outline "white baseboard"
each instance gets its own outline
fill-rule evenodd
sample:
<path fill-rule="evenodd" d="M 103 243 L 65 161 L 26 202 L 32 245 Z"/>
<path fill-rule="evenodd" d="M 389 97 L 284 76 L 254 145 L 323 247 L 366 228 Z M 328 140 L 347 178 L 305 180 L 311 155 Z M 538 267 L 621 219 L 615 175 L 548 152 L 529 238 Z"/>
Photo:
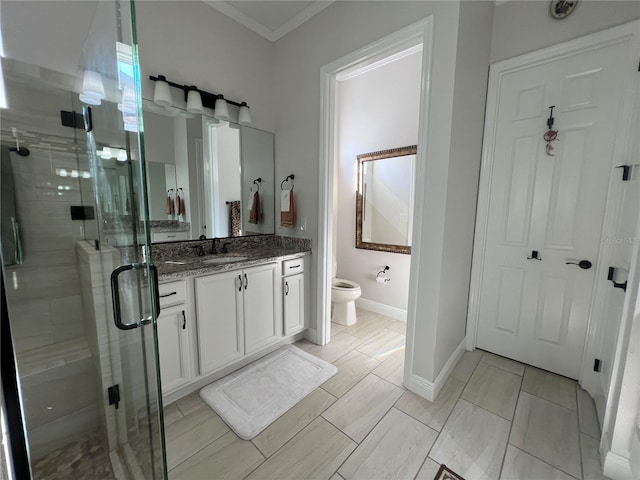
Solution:
<path fill-rule="evenodd" d="M 466 338 L 463 338 L 443 367 L 436 377 L 435 381 L 431 382 L 415 374 L 411 373 L 404 383 L 409 390 L 423 397 L 432 402 L 434 401 L 461 357 L 465 350 L 466 342 Z"/>
<path fill-rule="evenodd" d="M 420 396 L 432 402 L 433 402 L 436 396 L 434 393 L 434 383 L 430 382 L 419 376 L 412 373 L 405 380 L 404 385 L 407 389 Z"/>
<path fill-rule="evenodd" d="M 440 372 L 438 373 L 434 382 L 434 386 L 435 396 L 439 393 L 449 377 L 451 373 L 466 350 L 466 337 L 462 339 L 462 340 L 444 365 Z"/>
<path fill-rule="evenodd" d="M 603 474 L 607 477 L 613 480 L 634 480 L 631 468 L 630 459 L 609 451 L 605 454 L 603 468 Z"/>
<path fill-rule="evenodd" d="M 364 298 L 360 298 L 355 301 L 357 307 L 376 313 L 390 317 L 397 320 L 403 321 L 407 322 L 407 310 L 387 305 Z"/>

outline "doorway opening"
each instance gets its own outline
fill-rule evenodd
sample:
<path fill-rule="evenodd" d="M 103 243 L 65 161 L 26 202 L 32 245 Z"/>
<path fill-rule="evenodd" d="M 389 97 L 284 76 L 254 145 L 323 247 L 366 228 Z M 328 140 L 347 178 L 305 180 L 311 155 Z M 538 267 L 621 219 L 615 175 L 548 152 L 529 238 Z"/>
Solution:
<path fill-rule="evenodd" d="M 421 147 L 426 140 L 428 104 L 428 91 L 431 57 L 432 17 L 427 18 L 323 67 L 321 71 L 321 113 L 320 152 L 319 253 L 322 260 L 318 265 L 316 342 L 323 346 L 331 340 L 331 288 L 334 257 L 339 234 L 334 211 L 339 192 L 335 185 L 338 174 L 338 159 L 341 155 L 338 98 L 340 87 L 339 82 L 352 79 L 376 68 L 407 56 L 416 55 L 420 57 L 419 101 L 417 105 L 417 149 L 415 164 L 414 184 L 419 185 L 425 174 L 426 150 Z M 407 324 L 412 325 L 415 310 L 412 306 L 417 294 L 415 284 L 409 281 L 410 272 L 419 257 L 420 215 L 415 213 L 421 211 L 423 204 L 422 189 L 416 188 L 412 197 L 413 204 L 410 266 L 406 272 L 408 297 L 406 311 Z M 367 274 L 375 277 L 387 264 L 378 264 L 373 261 L 367 268 Z M 405 353 L 404 372 L 411 371 L 411 352 Z M 411 328 L 407 328 L 406 345 L 411 351 L 413 337 Z M 356 160 L 353 154 L 367 153 L 375 149 L 357 151 L 356 146 L 344 148 L 356 148 L 351 154 L 352 168 Z M 339 209 L 353 209 L 354 202 L 350 205 L 340 205 Z M 403 309 L 397 308 L 396 312 L 403 316 Z M 354 221 L 348 228 L 355 228 Z M 398 144 L 392 147 L 407 146 Z"/>

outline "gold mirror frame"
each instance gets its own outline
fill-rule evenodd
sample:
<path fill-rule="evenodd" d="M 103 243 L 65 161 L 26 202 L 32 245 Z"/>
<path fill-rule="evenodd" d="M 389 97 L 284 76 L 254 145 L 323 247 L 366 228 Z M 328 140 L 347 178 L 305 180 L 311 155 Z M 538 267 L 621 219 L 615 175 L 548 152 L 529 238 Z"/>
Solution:
<path fill-rule="evenodd" d="M 410 146 L 402 147 L 370 153 L 361 154 L 357 156 L 358 164 L 356 202 L 356 248 L 403 254 L 411 254 L 411 246 L 376 243 L 363 241 L 362 236 L 363 208 L 364 210 L 363 191 L 363 163 L 376 160 L 417 154 L 417 144 Z"/>

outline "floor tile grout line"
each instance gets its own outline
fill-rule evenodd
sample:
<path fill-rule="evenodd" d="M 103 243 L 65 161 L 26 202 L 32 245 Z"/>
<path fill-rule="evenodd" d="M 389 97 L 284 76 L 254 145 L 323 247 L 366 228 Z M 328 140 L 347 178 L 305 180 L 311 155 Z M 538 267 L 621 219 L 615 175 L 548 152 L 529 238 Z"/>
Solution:
<path fill-rule="evenodd" d="M 581 430 L 580 413 L 580 409 L 578 397 L 578 390 L 577 383 L 574 389 L 576 404 L 576 420 L 577 426 L 578 444 L 580 463 L 581 480 L 583 480 L 585 475 L 583 464 L 583 458 L 582 439 Z"/>
<path fill-rule="evenodd" d="M 430 455 L 434 447 L 438 441 L 441 434 L 445 429 L 448 422 L 453 412 L 459 403 L 461 399 L 462 394 L 466 388 L 468 383 L 480 362 L 480 358 L 478 362 L 475 366 L 470 376 L 463 383 L 465 384 L 457 398 L 453 407 L 442 424 L 442 428 L 438 432 L 438 434 L 427 454 L 427 458 L 433 458 Z M 461 361 L 462 357 L 458 360 L 458 364 Z M 437 463 L 439 463 L 436 459 L 432 459 Z M 448 377 L 451 378 L 451 376 Z"/>
<path fill-rule="evenodd" d="M 213 439 L 207 443 L 203 445 L 197 445 L 202 448 L 199 448 L 185 459 L 176 464 L 172 468 L 168 468 L 167 464 L 167 470 L 170 471 L 175 469 L 179 467 L 179 466 L 193 458 L 194 456 L 221 438 L 228 433 L 232 431 L 226 423 L 225 424 L 227 430 L 219 436 Z"/>
<path fill-rule="evenodd" d="M 345 432 L 325 418 L 325 419 L 346 436 L 356 443 L 357 447 L 351 452 L 334 473 L 334 474 L 338 473 L 339 469 L 344 465 L 358 448 L 361 444 L 362 445 L 375 429 L 386 415 L 394 408 L 395 401 L 385 412 L 360 442 L 357 441 L 351 437 Z"/>
<path fill-rule="evenodd" d="M 422 420 L 407 412 L 398 407 L 397 404 L 407 392 L 409 392 L 415 395 L 418 395 L 407 389 L 406 388 L 405 390 L 398 400 L 394 403 L 393 407 L 412 418 L 413 419 L 419 422 L 423 425 L 439 433 L 442 430 L 437 430 L 437 429 L 427 424 Z M 457 399 L 456 397 L 456 403 L 459 397 L 459 395 Z M 421 397 L 419 398 L 423 398 L 425 397 Z M 435 402 L 431 402 L 432 404 Z"/>
<path fill-rule="evenodd" d="M 322 389 L 322 390 L 335 399 L 335 401 L 333 402 L 324 409 L 316 416 L 312 419 L 296 432 L 296 434 L 294 435 L 286 442 L 277 449 L 270 455 L 268 456 L 261 451 L 259 447 L 256 446 L 261 453 L 268 459 L 275 455 L 278 451 L 282 449 L 287 443 L 306 428 L 318 418 L 321 417 L 326 420 L 323 416 L 323 413 L 339 400 L 339 397 L 337 397 L 329 392 L 325 390 L 320 386 L 316 388 L 318 388 Z M 258 435 L 253 438 L 257 438 Z M 253 444 L 253 439 L 251 441 Z M 267 429 L 265 428 L 263 431 Z"/>
<path fill-rule="evenodd" d="M 509 445 L 514 423 L 515 423 L 516 414 L 522 391 L 522 386 L 524 379 L 524 371 L 523 374 L 520 378 L 520 385 L 518 389 L 518 397 L 517 397 L 512 420 L 511 418 L 509 430 L 507 437 L 507 441 L 505 445 L 501 463 L 499 471 L 498 479 L 501 479 L 504 467 L 504 463 L 506 458 L 506 453 Z"/>
<path fill-rule="evenodd" d="M 572 479 L 578 480 L 582 480 L 582 477 L 578 478 L 562 469 L 537 456 L 532 453 L 525 450 L 509 442 L 507 445 L 512 447 L 530 456 L 556 470 L 568 476 Z"/>

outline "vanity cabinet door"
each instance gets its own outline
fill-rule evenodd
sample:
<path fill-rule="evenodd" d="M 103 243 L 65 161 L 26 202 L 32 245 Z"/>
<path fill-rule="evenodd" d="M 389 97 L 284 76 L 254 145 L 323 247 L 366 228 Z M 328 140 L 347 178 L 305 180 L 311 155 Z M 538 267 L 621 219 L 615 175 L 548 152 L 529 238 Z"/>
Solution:
<path fill-rule="evenodd" d="M 244 279 L 240 270 L 196 278 L 195 283 L 196 294 L 198 338 L 198 352 L 200 371 L 201 375 L 212 372 L 244 356 L 243 320 L 243 303 Z"/>
<path fill-rule="evenodd" d="M 243 270 L 244 315 L 245 354 L 249 354 L 275 341 L 282 336 L 282 323 L 277 321 L 280 311 L 278 303 L 280 287 L 278 279 L 278 264 L 268 264 Z"/>
<path fill-rule="evenodd" d="M 282 278 L 283 286 L 283 304 L 284 334 L 285 336 L 297 333 L 304 329 L 304 294 L 305 290 L 304 273 L 294 275 Z"/>
<path fill-rule="evenodd" d="M 163 394 L 168 393 L 188 383 L 191 379 L 190 354 L 188 331 L 189 327 L 186 315 L 186 306 L 183 304 L 163 309 L 157 320 L 157 329 L 160 363 L 160 370 Z"/>

